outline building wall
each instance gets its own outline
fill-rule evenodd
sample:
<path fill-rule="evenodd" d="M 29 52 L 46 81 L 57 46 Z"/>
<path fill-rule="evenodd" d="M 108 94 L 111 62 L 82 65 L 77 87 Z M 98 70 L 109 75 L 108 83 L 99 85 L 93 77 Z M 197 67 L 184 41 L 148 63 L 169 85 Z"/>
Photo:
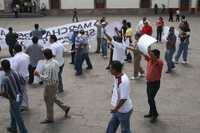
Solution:
<path fill-rule="evenodd" d="M 95 6 L 94 3 L 95 0 L 61 0 L 61 9 L 71 9 L 75 8 L 80 9 L 94 9 Z M 113 8 L 139 8 L 140 2 L 140 0 L 106 0 L 106 8 L 110 9 Z M 160 8 L 162 4 L 165 4 L 166 6 L 166 8 L 179 8 L 180 2 L 180 0 L 152 0 L 152 8 L 156 2 Z M 4 1 L 9 1 L 7 0 L 0 0 L 0 10 L 5 10 L 5 5 Z M 49 9 L 49 0 L 40 0 L 40 5 L 41 7 L 42 3 L 45 3 L 47 9 Z M 196 8 L 197 6 L 197 0 L 191 0 L 191 8 Z"/>
<path fill-rule="evenodd" d="M 75 8 L 80 9 L 94 9 L 94 0 L 61 0 L 61 9 L 71 9 Z"/>
<path fill-rule="evenodd" d="M 196 8 L 197 6 L 197 0 L 192 0 L 191 6 L 192 8 Z"/>
<path fill-rule="evenodd" d="M 140 0 L 106 0 L 106 7 L 109 8 L 139 8 Z"/>
<path fill-rule="evenodd" d="M 4 0 L 0 0 L 0 10 L 4 10 L 5 6 L 4 8 Z"/>

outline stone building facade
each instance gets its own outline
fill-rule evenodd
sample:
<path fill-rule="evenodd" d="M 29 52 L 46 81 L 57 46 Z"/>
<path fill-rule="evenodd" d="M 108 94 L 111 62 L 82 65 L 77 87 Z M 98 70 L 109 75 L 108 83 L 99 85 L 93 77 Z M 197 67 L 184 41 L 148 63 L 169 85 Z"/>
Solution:
<path fill-rule="evenodd" d="M 193 10 L 198 11 L 200 10 L 200 0 L 37 0 L 39 6 L 45 5 L 46 8 L 50 10 L 66 10 L 75 8 L 80 9 L 86 9 L 90 10 L 99 9 L 132 9 L 149 8 L 153 8 L 155 3 L 157 3 L 160 8 L 163 3 L 166 7 L 167 8 L 180 8 L 180 9 L 185 11 L 189 11 Z M 0 0 L 0 10 L 8 11 L 8 13 L 11 9 L 11 4 L 13 0 Z"/>

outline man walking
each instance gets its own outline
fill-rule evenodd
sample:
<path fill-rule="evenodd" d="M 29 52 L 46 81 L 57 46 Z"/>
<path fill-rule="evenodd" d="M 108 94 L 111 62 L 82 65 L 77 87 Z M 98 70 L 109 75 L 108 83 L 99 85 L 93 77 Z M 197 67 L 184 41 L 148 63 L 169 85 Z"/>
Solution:
<path fill-rule="evenodd" d="M 24 86 L 25 82 L 24 78 L 20 75 L 16 73 L 12 70 L 10 66 L 10 62 L 7 60 L 3 60 L 1 63 L 1 68 L 5 73 L 4 77 L 3 75 L 0 91 L 0 96 L 2 96 L 9 100 L 10 108 L 11 125 L 7 129 L 7 131 L 13 133 L 17 133 L 17 126 L 19 129 L 20 133 L 28 133 L 28 132 L 24 124 L 23 119 L 21 115 L 20 108 L 20 106 L 22 102 L 23 97 L 22 96 L 22 86 Z"/>
<path fill-rule="evenodd" d="M 29 55 L 30 59 L 30 63 L 28 67 L 29 73 L 29 82 L 27 83 L 32 84 L 34 80 L 34 72 L 38 63 L 39 60 L 43 59 L 43 57 L 42 46 L 38 45 L 38 39 L 37 37 L 33 37 L 32 39 L 32 43 L 34 43 L 26 49 L 26 53 Z"/>
<path fill-rule="evenodd" d="M 63 70 L 65 61 L 64 60 L 64 49 L 65 49 L 63 45 L 57 41 L 57 39 L 56 35 L 51 35 L 49 40 L 50 42 L 49 50 L 50 49 L 51 49 L 53 54 L 59 65 L 59 71 L 58 76 L 59 80 L 58 87 L 58 92 L 60 93 L 64 92 L 63 88 L 62 75 Z"/>
<path fill-rule="evenodd" d="M 12 59 L 11 57 L 11 67 L 14 71 L 18 73 L 27 81 L 29 76 L 28 67 L 29 63 L 30 65 L 30 60 L 29 56 L 22 51 L 22 46 L 20 45 L 16 45 L 14 49 L 16 54 L 15 55 Z M 25 110 L 26 112 L 29 108 L 28 98 L 26 85 L 24 85 L 22 89 L 23 91 L 23 98 L 22 107 L 22 111 Z"/>
<path fill-rule="evenodd" d="M 46 109 L 47 115 L 45 120 L 40 123 L 42 124 L 46 124 L 55 122 L 54 121 L 54 103 L 56 103 L 65 113 L 65 117 L 68 117 L 68 113 L 71 107 L 64 105 L 64 103 L 57 99 L 56 94 L 58 83 L 59 79 L 58 74 L 60 70 L 59 69 L 59 63 L 54 59 L 53 58 L 53 54 L 51 50 L 49 49 L 45 49 L 44 51 L 45 63 L 41 72 L 39 72 L 35 71 L 35 75 L 40 77 L 44 82 L 45 86 L 44 95 L 44 100 L 46 105 Z"/>
<path fill-rule="evenodd" d="M 5 40 L 9 48 L 9 52 L 12 57 L 14 56 L 14 48 L 17 43 L 18 35 L 18 34 L 13 32 L 13 28 L 11 27 L 8 28 L 9 32 L 6 36 Z"/>
<path fill-rule="evenodd" d="M 114 77 L 114 85 L 111 103 L 113 107 L 113 109 L 111 109 L 112 117 L 109 123 L 107 128 L 106 133 L 116 133 L 117 130 L 119 125 L 121 126 L 121 133 L 131 133 L 130 120 L 131 115 L 133 111 L 133 107 L 131 98 L 130 97 L 130 93 L 131 89 L 130 86 L 130 82 L 127 75 L 126 74 L 122 72 L 123 64 L 122 64 L 118 61 L 113 61 L 111 64 L 111 73 Z"/>

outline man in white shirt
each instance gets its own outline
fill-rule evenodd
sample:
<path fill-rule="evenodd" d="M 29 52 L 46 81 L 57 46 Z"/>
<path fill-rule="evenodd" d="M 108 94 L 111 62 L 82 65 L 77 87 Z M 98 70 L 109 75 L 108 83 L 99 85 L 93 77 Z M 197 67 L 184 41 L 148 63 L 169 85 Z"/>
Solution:
<path fill-rule="evenodd" d="M 63 88 L 62 75 L 63 70 L 64 66 L 64 49 L 65 49 L 63 45 L 57 41 L 57 39 L 56 35 L 51 35 L 49 40 L 50 44 L 51 45 L 47 48 L 51 49 L 53 54 L 59 65 L 59 69 L 60 67 L 58 75 L 59 78 L 58 91 L 60 93 L 64 92 Z"/>
<path fill-rule="evenodd" d="M 10 59 L 11 64 L 11 68 L 18 73 L 23 76 L 24 79 L 28 80 L 29 75 L 28 66 L 30 64 L 30 60 L 28 55 L 26 53 L 22 52 L 22 46 L 20 45 L 16 45 L 14 49 L 15 53 L 16 53 L 15 56 Z M 21 107 L 22 105 L 22 110 L 23 110 L 27 111 L 29 108 L 28 99 L 27 90 L 26 86 L 23 86 L 23 101 Z"/>
<path fill-rule="evenodd" d="M 111 109 L 112 117 L 109 123 L 107 128 L 106 133 L 114 133 L 116 132 L 119 125 L 121 126 L 121 132 L 124 133 L 131 133 L 130 120 L 131 115 L 133 111 L 133 106 L 132 101 L 130 97 L 130 82 L 128 77 L 126 74 L 122 73 L 123 64 L 122 64 L 118 61 L 113 61 L 111 64 L 111 70 L 110 68 L 111 73 L 114 77 L 114 85 L 111 103 L 113 107 L 113 109 Z"/>
<path fill-rule="evenodd" d="M 108 40 L 109 41 L 108 44 L 111 45 L 111 46 L 113 50 L 113 55 L 112 60 L 116 60 L 123 64 L 124 64 L 124 63 L 126 56 L 126 48 L 128 47 L 128 43 L 121 38 L 123 37 L 118 36 L 114 36 L 113 39 L 106 33 L 104 33 Z"/>

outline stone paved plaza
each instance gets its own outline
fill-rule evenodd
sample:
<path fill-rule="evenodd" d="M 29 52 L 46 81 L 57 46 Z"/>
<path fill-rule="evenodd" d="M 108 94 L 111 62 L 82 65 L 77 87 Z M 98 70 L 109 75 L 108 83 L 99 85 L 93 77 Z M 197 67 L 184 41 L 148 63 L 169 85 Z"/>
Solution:
<path fill-rule="evenodd" d="M 28 86 L 28 93 L 30 100 L 30 111 L 22 114 L 26 125 L 30 133 L 104 133 L 111 114 L 109 113 L 111 108 L 110 103 L 113 79 L 109 72 L 105 70 L 108 60 L 103 59 L 99 55 L 91 54 L 91 58 L 94 68 L 92 71 L 84 71 L 84 75 L 79 77 L 75 77 L 73 67 L 69 63 L 71 58 L 67 57 L 65 59 L 65 66 L 63 74 L 64 90 L 65 90 L 64 94 L 57 96 L 66 103 L 71 106 L 70 117 L 72 118 L 64 119 L 64 113 L 55 104 L 55 124 L 41 125 L 40 123 L 45 117 L 45 107 L 43 99 L 43 87 L 32 86 Z M 161 88 L 157 96 L 157 103 L 160 116 L 156 124 L 151 124 L 148 120 L 143 118 L 143 115 L 148 112 L 148 106 L 144 79 L 137 81 L 131 81 L 131 87 L 132 89 L 131 96 L 133 100 L 135 109 L 132 118 L 132 125 L 135 133 L 200 133 L 200 36 L 200 17 L 190 17 L 188 19 L 190 23 L 192 31 L 190 48 L 189 53 L 189 64 L 187 65 L 178 64 L 175 72 L 171 75 L 165 74 L 166 64 L 164 68 L 162 79 Z M 71 22 L 71 18 L 67 17 L 44 17 L 46 18 L 20 19 L 0 19 L 0 27 L 8 28 L 9 26 L 13 26 L 17 31 L 22 30 L 29 30 L 33 28 L 34 23 L 38 23 L 45 28 L 53 26 L 60 25 Z M 9 111 L 8 100 L 0 100 L 0 133 L 7 133 L 6 128 L 9 124 Z M 109 22 L 119 20 L 126 18 L 133 23 L 134 28 L 140 17 L 130 16 L 115 16 L 113 17 L 107 17 Z M 124 71 L 131 77 L 133 73 L 133 64 L 125 64 Z M 161 58 L 164 59 L 164 44 L 158 44 L 158 47 L 162 50 L 162 54 Z M 156 16 L 150 17 L 149 18 L 154 26 L 155 24 Z M 95 19 L 95 17 L 80 17 L 81 20 Z M 92 51 L 95 51 L 96 42 L 91 42 L 92 47 Z M 177 23 L 166 24 L 169 25 L 173 25 L 177 27 Z M 143 67 L 147 67 L 143 59 Z"/>

